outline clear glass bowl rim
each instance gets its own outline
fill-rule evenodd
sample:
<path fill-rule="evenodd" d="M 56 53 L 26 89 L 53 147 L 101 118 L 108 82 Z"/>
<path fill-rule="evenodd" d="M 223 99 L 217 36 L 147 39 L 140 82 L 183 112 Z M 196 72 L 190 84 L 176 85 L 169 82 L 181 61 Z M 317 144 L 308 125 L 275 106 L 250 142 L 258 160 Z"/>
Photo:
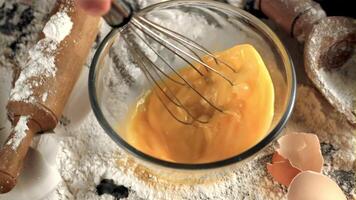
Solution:
<path fill-rule="evenodd" d="M 202 4 L 208 4 L 211 6 L 236 12 L 242 17 L 248 20 L 263 30 L 266 35 L 272 40 L 279 49 L 284 64 L 290 65 L 285 69 L 290 70 L 291 80 L 291 85 L 289 97 L 286 109 L 280 120 L 272 130 L 259 143 L 245 151 L 237 155 L 223 160 L 207 163 L 190 164 L 188 163 L 177 163 L 159 159 L 145 153 L 137 149 L 125 141 L 109 124 L 101 110 L 97 98 L 95 83 L 96 79 L 96 71 L 102 56 L 112 38 L 119 32 L 123 30 L 122 28 L 118 28 L 112 29 L 100 44 L 93 57 L 89 73 L 88 85 L 90 102 L 94 113 L 99 123 L 112 140 L 118 144 L 122 148 L 137 158 L 155 165 L 176 169 L 195 170 L 213 169 L 222 167 L 237 163 L 250 157 L 264 148 L 269 144 L 276 139 L 287 122 L 292 112 L 295 103 L 296 95 L 296 76 L 292 60 L 284 46 L 279 39 L 271 29 L 257 18 L 245 11 L 227 4 L 208 0 L 178 0 L 174 1 L 169 1 L 163 2 L 149 6 L 141 10 L 140 12 L 144 12 L 158 7 L 162 7 L 175 4 L 177 5 Z"/>

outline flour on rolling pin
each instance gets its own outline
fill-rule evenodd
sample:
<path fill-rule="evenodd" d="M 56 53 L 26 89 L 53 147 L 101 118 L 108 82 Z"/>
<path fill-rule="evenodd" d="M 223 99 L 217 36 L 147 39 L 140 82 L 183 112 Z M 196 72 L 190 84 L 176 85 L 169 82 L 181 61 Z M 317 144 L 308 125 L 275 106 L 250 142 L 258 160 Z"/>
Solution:
<path fill-rule="evenodd" d="M 73 26 L 73 23 L 67 13 L 69 9 L 63 8 L 58 12 L 50 18 L 50 19 L 46 24 L 43 31 L 45 37 L 37 42 L 37 44 L 29 50 L 29 59 L 23 67 L 18 79 L 17 80 L 14 87 L 11 92 L 10 100 L 17 101 L 23 101 L 33 103 L 35 98 L 33 96 L 33 89 L 43 84 L 41 80 L 34 77 L 55 77 L 56 73 L 55 57 L 56 55 L 57 49 L 61 41 L 68 35 L 69 35 Z M 48 93 L 44 93 L 42 96 L 42 100 L 44 103 L 47 99 Z"/>
<path fill-rule="evenodd" d="M 27 123 L 29 119 L 29 117 L 27 116 L 21 116 L 17 124 L 14 128 L 14 136 L 5 144 L 11 146 L 12 149 L 15 150 L 16 150 L 19 145 L 23 139 L 24 138 L 26 137 L 26 131 L 29 130 L 28 125 L 27 127 Z"/>
<path fill-rule="evenodd" d="M 7 104 L 7 111 L 8 117 L 12 123 L 13 128 L 8 138 L 9 145 L 4 145 L 0 150 L 0 194 L 8 193 L 16 186 L 20 174 L 23 168 L 23 164 L 28 152 L 33 139 L 37 134 L 45 132 L 52 131 L 56 126 L 75 83 L 79 76 L 86 59 L 98 33 L 100 18 L 98 17 L 87 15 L 84 10 L 77 8 L 73 0 L 57 0 L 57 4 L 53 9 L 51 18 L 45 25 L 38 42 L 33 47 L 29 49 L 29 53 L 25 63 L 21 66 L 21 71 L 10 93 L 10 98 Z M 28 116 L 28 118 L 24 118 L 20 116 Z"/>

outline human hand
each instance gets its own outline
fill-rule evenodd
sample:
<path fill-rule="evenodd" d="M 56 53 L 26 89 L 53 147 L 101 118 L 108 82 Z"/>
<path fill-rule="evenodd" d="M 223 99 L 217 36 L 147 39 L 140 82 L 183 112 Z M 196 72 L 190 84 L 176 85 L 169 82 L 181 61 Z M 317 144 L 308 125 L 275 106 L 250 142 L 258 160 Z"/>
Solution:
<path fill-rule="evenodd" d="M 104 15 L 110 9 L 111 1 L 112 0 L 77 0 L 78 3 L 81 8 L 82 8 L 90 14 L 93 15 Z"/>

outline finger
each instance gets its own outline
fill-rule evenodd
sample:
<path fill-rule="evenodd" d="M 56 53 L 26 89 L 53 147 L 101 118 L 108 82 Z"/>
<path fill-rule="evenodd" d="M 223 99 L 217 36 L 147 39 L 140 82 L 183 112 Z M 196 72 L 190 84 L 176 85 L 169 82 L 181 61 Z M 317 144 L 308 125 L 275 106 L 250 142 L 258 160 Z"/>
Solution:
<path fill-rule="evenodd" d="M 111 0 L 78 0 L 78 3 L 80 7 L 81 7 L 89 13 L 89 14 L 94 15 L 103 15 L 108 12 L 108 11 L 110 8 Z"/>

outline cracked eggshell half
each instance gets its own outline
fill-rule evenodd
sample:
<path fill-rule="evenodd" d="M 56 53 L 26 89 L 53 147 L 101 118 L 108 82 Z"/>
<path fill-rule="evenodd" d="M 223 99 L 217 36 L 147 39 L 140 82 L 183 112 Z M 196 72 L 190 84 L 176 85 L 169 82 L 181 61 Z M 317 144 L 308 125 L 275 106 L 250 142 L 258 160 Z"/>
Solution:
<path fill-rule="evenodd" d="M 346 197 L 338 185 L 332 180 L 326 176 L 322 174 L 311 171 L 304 171 L 297 175 L 293 180 L 290 185 L 288 189 L 287 198 L 289 200 L 347 200 Z"/>
<path fill-rule="evenodd" d="M 269 162 L 267 165 L 267 170 L 277 182 L 282 184 L 286 186 L 290 186 L 289 185 L 295 176 L 301 172 L 301 171 L 293 167 L 288 160 L 284 158 L 276 152 L 275 152 L 272 159 L 272 163 L 270 164 Z"/>
<path fill-rule="evenodd" d="M 281 137 L 278 141 L 279 147 L 280 147 L 277 151 L 282 157 L 288 160 L 293 167 L 301 171 L 305 171 L 310 170 L 316 172 L 321 172 L 323 166 L 324 160 L 321 152 L 319 140 L 317 136 L 313 134 L 307 133 L 291 133 Z"/>

